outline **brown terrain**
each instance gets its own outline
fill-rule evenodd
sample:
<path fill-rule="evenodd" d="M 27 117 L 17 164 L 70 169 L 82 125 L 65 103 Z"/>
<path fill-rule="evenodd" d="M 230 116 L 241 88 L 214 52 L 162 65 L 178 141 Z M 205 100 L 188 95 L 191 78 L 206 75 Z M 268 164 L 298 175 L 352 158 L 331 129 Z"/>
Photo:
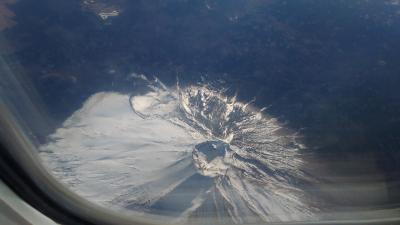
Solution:
<path fill-rule="evenodd" d="M 8 8 L 10 4 L 13 4 L 17 1 L 15 0 L 0 0 L 0 31 L 2 31 L 15 25 L 16 23 L 13 19 L 14 15 L 15 16 L 14 12 L 13 12 Z"/>

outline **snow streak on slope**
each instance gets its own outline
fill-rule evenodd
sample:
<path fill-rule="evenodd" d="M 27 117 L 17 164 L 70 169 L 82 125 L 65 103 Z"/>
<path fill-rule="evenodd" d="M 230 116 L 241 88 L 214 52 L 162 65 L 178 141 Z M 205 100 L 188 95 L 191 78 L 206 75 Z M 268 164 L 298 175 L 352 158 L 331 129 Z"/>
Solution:
<path fill-rule="evenodd" d="M 257 110 L 248 103 L 237 102 L 235 97 L 230 98 L 206 86 L 193 86 L 168 88 L 158 80 L 150 80 L 144 76 L 134 76 L 147 84 L 150 89 L 144 94 L 127 96 L 115 93 L 98 93 L 89 98 L 80 110 L 76 112 L 52 135 L 49 143 L 41 147 L 41 156 L 55 174 L 59 178 L 81 195 L 97 203 L 118 208 L 172 216 L 182 221 L 207 217 L 239 223 L 263 221 L 285 221 L 309 219 L 313 217 L 313 209 L 307 203 L 306 194 L 296 185 L 300 181 L 309 179 L 300 169 L 303 163 L 299 154 L 300 146 L 295 140 L 295 135 L 284 130 L 275 119 L 267 117 L 262 110 Z"/>

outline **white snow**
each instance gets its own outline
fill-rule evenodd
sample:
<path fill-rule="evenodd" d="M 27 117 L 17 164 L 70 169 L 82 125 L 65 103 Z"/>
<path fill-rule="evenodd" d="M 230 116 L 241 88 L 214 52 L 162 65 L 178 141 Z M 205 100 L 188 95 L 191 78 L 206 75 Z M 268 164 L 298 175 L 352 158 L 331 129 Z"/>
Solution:
<path fill-rule="evenodd" d="M 195 144 L 201 141 L 201 139 L 195 139 L 181 127 L 160 118 L 143 119 L 134 113 L 129 104 L 129 96 L 115 93 L 98 93 L 89 98 L 81 109 L 76 112 L 64 123 L 64 127 L 57 130 L 51 137 L 52 141 L 41 147 L 41 156 L 50 166 L 58 177 L 72 187 L 76 192 L 89 199 L 102 204 L 109 203 L 124 191 L 158 179 L 165 174 L 165 168 L 188 155 L 190 155 Z M 163 188 L 167 189 L 185 176 L 183 175 L 176 178 L 168 177 Z M 144 104 L 150 105 L 150 102 L 140 101 Z M 182 171 L 186 173 L 194 173 L 194 171 Z"/>
<path fill-rule="evenodd" d="M 41 147 L 41 157 L 50 170 L 63 182 L 80 195 L 98 204 L 117 209 L 145 211 L 156 214 L 165 210 L 177 210 L 174 215 L 182 221 L 198 211 L 210 210 L 215 216 L 228 215 L 233 222 L 276 221 L 300 220 L 313 217 L 313 209 L 308 206 L 306 194 L 294 184 L 293 180 L 309 179 L 300 169 L 304 162 L 299 155 L 299 150 L 305 147 L 295 142 L 295 135 L 285 135 L 280 132 L 281 127 L 276 120 L 265 115 L 265 108 L 258 110 L 249 103 L 237 102 L 236 97 L 230 98 L 205 86 L 195 86 L 168 88 L 157 79 L 153 81 L 142 75 L 134 75 L 133 78 L 148 82 L 149 91 L 145 94 L 131 96 L 112 92 L 104 92 L 95 94 L 88 99 L 79 110 L 72 114 L 56 132 L 49 137 L 50 141 Z M 206 202 L 214 202 L 214 208 L 202 208 Z M 206 180 L 194 185 L 196 176 L 202 177 Z"/>

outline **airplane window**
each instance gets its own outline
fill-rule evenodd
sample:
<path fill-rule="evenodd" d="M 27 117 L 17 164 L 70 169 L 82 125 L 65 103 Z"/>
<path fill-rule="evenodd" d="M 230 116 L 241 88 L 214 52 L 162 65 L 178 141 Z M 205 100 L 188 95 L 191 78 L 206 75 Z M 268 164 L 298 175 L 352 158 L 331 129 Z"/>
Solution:
<path fill-rule="evenodd" d="M 117 0 L 18 0 L 2 0 L 0 4 L 0 117 L 17 122 L 13 126 L 27 138 L 30 151 L 51 176 L 64 188 L 99 208 L 123 215 L 155 219 L 161 223 L 186 224 L 246 224 L 284 222 L 365 221 L 391 221 L 400 217 L 400 67 L 400 0 L 371 1 L 367 0 L 303 0 L 293 1 L 271 0 L 169 0 L 139 1 Z M 3 140 L 18 142 L 4 130 L 1 134 Z M 67 196 L 57 204 L 67 204 Z"/>

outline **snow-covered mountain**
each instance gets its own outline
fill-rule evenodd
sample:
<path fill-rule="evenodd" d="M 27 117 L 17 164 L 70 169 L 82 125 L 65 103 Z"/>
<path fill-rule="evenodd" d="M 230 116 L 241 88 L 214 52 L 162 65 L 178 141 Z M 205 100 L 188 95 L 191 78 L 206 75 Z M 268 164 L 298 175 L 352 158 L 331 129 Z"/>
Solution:
<path fill-rule="evenodd" d="M 110 92 L 97 93 L 89 98 L 80 109 L 71 115 L 57 131 L 49 137 L 50 141 L 41 147 L 41 157 L 55 175 L 80 195 L 98 204 L 117 209 L 129 210 L 170 216 L 175 220 L 183 222 L 189 219 L 200 221 L 204 218 L 212 218 L 218 221 L 238 223 L 264 221 L 288 221 L 314 218 L 314 210 L 308 203 L 307 194 L 296 184 L 300 181 L 312 179 L 300 170 L 304 163 L 300 153 L 302 145 L 296 142 L 296 134 L 285 129 L 274 119 L 266 114 L 266 109 L 257 109 L 249 103 L 243 103 L 205 85 L 167 87 L 157 79 L 151 80 L 144 76 L 134 75 L 135 79 L 147 84 L 148 89 L 145 93 L 128 95 Z"/>

